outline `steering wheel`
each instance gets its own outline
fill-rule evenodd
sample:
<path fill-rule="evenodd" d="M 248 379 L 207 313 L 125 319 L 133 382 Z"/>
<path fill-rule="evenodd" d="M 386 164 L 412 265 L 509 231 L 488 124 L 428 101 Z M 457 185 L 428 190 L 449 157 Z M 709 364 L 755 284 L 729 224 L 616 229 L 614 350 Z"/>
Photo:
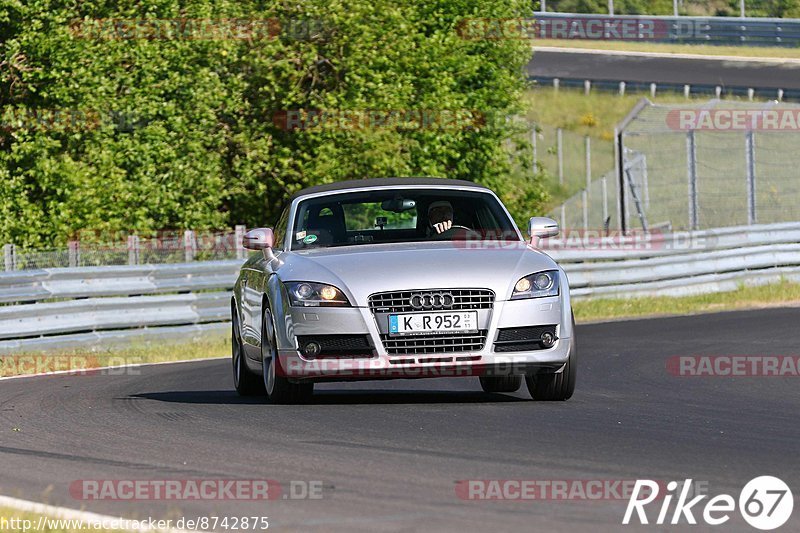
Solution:
<path fill-rule="evenodd" d="M 462 225 L 454 225 L 447 230 L 439 234 L 433 235 L 434 240 L 451 240 L 456 234 L 456 230 L 463 230 L 465 233 L 465 237 L 473 238 L 474 237 L 480 238 L 481 237 L 480 233 L 472 229 Z"/>

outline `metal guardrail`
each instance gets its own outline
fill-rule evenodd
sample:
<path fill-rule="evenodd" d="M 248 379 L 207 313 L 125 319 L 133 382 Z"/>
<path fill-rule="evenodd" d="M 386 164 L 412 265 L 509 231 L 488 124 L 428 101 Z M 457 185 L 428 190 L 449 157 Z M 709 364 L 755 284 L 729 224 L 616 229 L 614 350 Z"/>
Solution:
<path fill-rule="evenodd" d="M 534 14 L 541 37 L 588 40 L 612 40 L 699 44 L 800 47 L 800 19 L 764 18 L 668 16 L 579 14 L 547 12 Z"/>
<path fill-rule="evenodd" d="M 681 296 L 733 290 L 742 285 L 755 285 L 775 282 L 781 279 L 800 280 L 800 223 L 782 223 L 767 225 L 737 227 L 662 235 L 639 235 L 617 239 L 590 238 L 584 240 L 583 246 L 559 247 L 559 240 L 548 244 L 547 253 L 560 263 L 569 276 L 571 297 L 577 300 L 591 298 L 625 298 L 643 296 Z"/>
<path fill-rule="evenodd" d="M 230 293 L 241 261 L 217 261 L 167 265 L 121 266 L 51 269 L 0 274 L 0 299 L 7 304 L 0 307 L 0 354 L 82 347 L 99 344 L 187 338 L 202 332 L 224 332 L 228 329 Z M 569 278 L 572 297 L 577 300 L 589 298 L 624 298 L 651 295 L 680 296 L 732 290 L 743 284 L 752 285 L 775 282 L 783 278 L 800 282 L 800 222 L 738 227 L 663 235 L 652 233 L 609 238 L 583 234 L 574 240 L 569 232 L 564 240 L 551 239 L 544 250 L 561 263 Z"/>

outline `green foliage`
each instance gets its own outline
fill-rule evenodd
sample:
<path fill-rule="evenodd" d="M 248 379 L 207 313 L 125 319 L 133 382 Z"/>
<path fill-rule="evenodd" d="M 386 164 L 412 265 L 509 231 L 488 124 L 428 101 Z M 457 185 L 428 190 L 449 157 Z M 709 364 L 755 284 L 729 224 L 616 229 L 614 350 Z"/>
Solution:
<path fill-rule="evenodd" d="M 431 175 L 480 181 L 497 189 L 519 221 L 536 212 L 546 197 L 538 177 L 531 178 L 526 161 L 509 156 L 508 143 L 519 133 L 505 117 L 521 112 L 522 67 L 531 56 L 525 41 L 464 40 L 455 31 L 460 20 L 469 17 L 512 17 L 526 14 L 530 4 L 522 1 L 306 0 L 265 2 L 221 0 L 84 0 L 0 0 L 0 241 L 32 246 L 61 243 L 80 230 L 108 231 L 133 230 L 143 235 L 164 228 L 208 229 L 242 223 L 252 226 L 273 222 L 287 196 L 305 186 L 345 179 L 399 175 Z M 379 127 L 356 130 L 327 127 L 287 131 L 275 117 L 296 110 L 472 110 L 487 118 L 476 127 L 438 128 Z M 92 20 L 109 19 L 277 19 L 293 29 L 274 36 L 239 39 L 114 38 L 115 28 Z"/>

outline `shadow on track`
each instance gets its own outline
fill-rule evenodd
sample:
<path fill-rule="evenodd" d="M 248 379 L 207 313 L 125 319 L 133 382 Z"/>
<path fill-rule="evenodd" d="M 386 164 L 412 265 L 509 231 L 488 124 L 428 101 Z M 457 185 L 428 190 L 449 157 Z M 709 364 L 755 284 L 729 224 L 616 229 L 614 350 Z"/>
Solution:
<path fill-rule="evenodd" d="M 371 390 L 322 390 L 314 393 L 309 405 L 391 404 L 466 404 L 512 402 L 522 402 L 530 400 L 509 395 L 470 391 Z M 258 396 L 250 397 L 242 397 L 229 390 L 212 390 L 210 391 L 176 391 L 143 393 L 131 395 L 131 397 L 174 403 L 195 404 L 270 404 L 266 398 Z"/>

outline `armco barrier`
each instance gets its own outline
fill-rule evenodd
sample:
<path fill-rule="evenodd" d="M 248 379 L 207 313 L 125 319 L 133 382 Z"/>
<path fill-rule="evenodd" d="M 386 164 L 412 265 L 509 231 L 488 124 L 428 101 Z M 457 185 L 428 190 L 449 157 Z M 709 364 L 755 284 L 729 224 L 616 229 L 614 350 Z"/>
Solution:
<path fill-rule="evenodd" d="M 240 261 L 218 261 L 201 263 L 52 269 L 0 274 L 0 320 L 0 354 L 71 348 L 98 344 L 186 338 L 202 332 L 225 332 L 229 329 L 230 297 Z M 573 299 L 601 298 L 624 298 L 651 295 L 680 296 L 732 290 L 741 285 L 753 285 L 776 282 L 783 278 L 800 282 L 800 222 L 738 227 L 664 235 L 636 235 L 610 239 L 596 236 L 572 239 L 573 232 L 566 232 L 564 240 L 550 239 L 544 250 L 558 261 L 568 274 Z"/>
<path fill-rule="evenodd" d="M 547 12 L 533 14 L 540 32 L 536 37 L 582 40 L 616 40 L 700 44 L 800 47 L 800 19 L 763 18 L 667 16 L 580 14 Z"/>

